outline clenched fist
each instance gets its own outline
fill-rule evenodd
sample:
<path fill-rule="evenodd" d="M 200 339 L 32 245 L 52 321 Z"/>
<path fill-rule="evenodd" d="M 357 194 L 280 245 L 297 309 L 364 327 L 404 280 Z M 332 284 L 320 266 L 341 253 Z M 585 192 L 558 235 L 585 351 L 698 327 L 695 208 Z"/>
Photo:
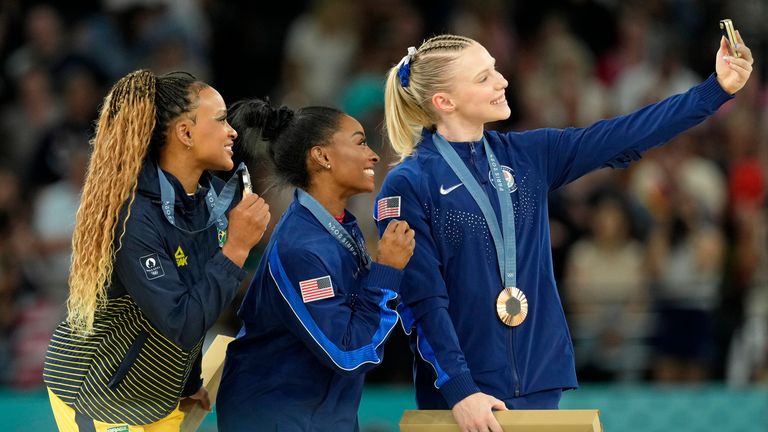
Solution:
<path fill-rule="evenodd" d="M 382 236 L 379 242 L 379 253 L 377 261 L 378 263 L 392 267 L 401 270 L 406 266 L 414 252 L 415 244 L 415 233 L 405 221 L 394 220 L 389 223 Z"/>
<path fill-rule="evenodd" d="M 269 206 L 264 200 L 256 194 L 251 193 L 244 195 L 240 203 L 229 212 L 229 218 L 228 238 L 221 252 L 235 263 L 242 267 L 252 247 L 260 241 L 270 220 Z"/>

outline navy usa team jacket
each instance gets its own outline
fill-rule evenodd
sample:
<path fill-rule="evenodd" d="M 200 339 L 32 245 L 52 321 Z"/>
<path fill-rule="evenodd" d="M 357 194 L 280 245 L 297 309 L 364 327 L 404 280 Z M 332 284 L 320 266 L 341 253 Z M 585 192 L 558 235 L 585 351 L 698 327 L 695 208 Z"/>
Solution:
<path fill-rule="evenodd" d="M 220 431 L 350 431 L 358 429 L 357 412 L 363 388 L 364 372 L 381 363 L 385 340 L 397 323 L 397 312 L 387 303 L 397 298 L 402 271 L 373 262 L 369 271 L 359 267 L 357 259 L 331 236 L 306 208 L 295 199 L 278 223 L 238 313 L 244 324 L 236 339 L 229 345 L 217 405 L 218 426 Z M 354 216 L 347 212 L 342 224 L 362 247 L 364 240 Z"/>
<path fill-rule="evenodd" d="M 640 158 L 641 152 L 665 142 L 708 117 L 731 97 L 721 89 L 714 76 L 683 94 L 677 95 L 628 115 L 601 121 L 587 128 L 547 129 L 506 133 L 486 131 L 484 135 L 503 168 L 511 192 L 515 219 L 517 280 L 518 286 L 527 296 L 529 308 L 527 319 L 517 327 L 505 326 L 496 315 L 495 303 L 502 286 L 493 241 L 481 211 L 466 189 L 437 151 L 430 132 L 425 130 L 415 152 L 389 173 L 378 195 L 374 213 L 381 234 L 392 218 L 405 220 L 416 233 L 416 250 L 406 268 L 401 288 L 402 304 L 397 308 L 416 354 L 415 379 L 418 408 L 423 409 L 447 409 L 470 394 L 481 391 L 507 402 L 515 397 L 550 389 L 566 389 L 577 387 L 573 348 L 553 274 L 547 206 L 548 193 L 600 167 L 623 167 Z M 450 143 L 489 197 L 499 220 L 499 203 L 492 181 L 482 141 Z"/>

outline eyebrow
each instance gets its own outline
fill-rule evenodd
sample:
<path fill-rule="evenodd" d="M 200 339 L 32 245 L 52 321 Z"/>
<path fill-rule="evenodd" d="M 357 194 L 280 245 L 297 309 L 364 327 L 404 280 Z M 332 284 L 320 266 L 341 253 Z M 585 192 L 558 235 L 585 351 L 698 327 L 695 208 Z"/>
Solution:
<path fill-rule="evenodd" d="M 360 131 L 355 131 L 352 135 L 353 138 L 355 135 L 359 135 L 363 137 L 365 140 L 365 136 L 364 132 Z"/>
<path fill-rule="evenodd" d="M 477 78 L 484 73 L 485 73 L 494 68 L 496 63 L 496 59 L 492 57 L 491 56 L 492 62 L 491 67 L 484 69 L 479 72 L 475 75 L 473 79 L 475 79 Z"/>

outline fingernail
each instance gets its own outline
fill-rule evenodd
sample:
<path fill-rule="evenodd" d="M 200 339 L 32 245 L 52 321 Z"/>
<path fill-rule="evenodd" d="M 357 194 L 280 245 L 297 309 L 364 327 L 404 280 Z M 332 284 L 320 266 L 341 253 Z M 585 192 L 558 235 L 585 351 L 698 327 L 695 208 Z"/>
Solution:
<path fill-rule="evenodd" d="M 735 49 L 739 49 L 740 48 L 740 44 L 738 43 L 735 44 Z"/>

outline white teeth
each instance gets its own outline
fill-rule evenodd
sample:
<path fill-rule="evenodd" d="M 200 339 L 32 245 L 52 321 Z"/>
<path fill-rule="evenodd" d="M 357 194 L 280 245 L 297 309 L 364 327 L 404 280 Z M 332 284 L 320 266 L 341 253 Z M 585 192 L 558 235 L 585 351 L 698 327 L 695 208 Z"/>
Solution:
<path fill-rule="evenodd" d="M 364 169 L 363 171 L 366 175 L 373 176 L 375 174 L 373 169 Z"/>
<path fill-rule="evenodd" d="M 494 105 L 499 104 L 505 102 L 505 96 L 501 96 L 501 97 L 496 99 L 490 102 Z"/>

